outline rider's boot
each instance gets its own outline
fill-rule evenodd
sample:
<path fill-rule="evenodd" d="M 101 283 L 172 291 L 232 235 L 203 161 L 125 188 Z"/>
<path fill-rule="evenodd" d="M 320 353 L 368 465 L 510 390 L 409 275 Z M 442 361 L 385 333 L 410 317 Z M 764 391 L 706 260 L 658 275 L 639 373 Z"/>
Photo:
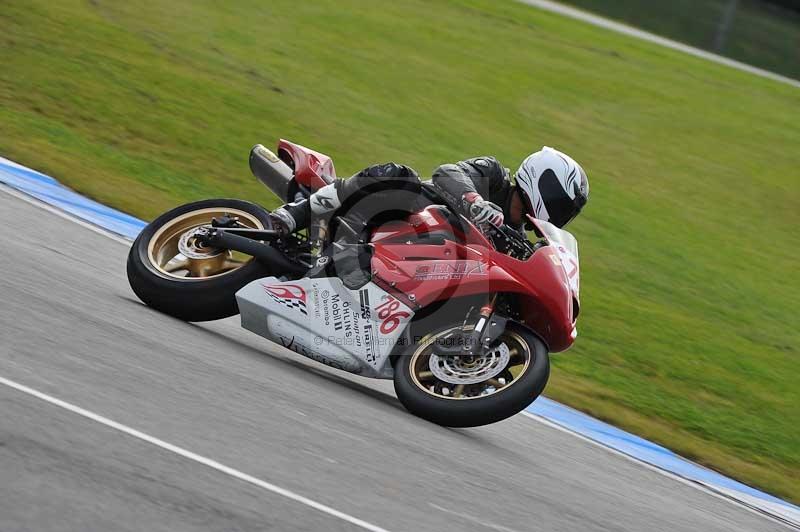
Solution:
<path fill-rule="evenodd" d="M 418 191 L 420 182 L 417 172 L 409 167 L 389 162 L 368 167 L 346 180 L 339 179 L 319 189 L 306 200 L 286 204 L 272 213 L 275 228 L 288 234 L 297 231 L 308 228 L 313 218 L 324 218 L 347 202 L 350 208 L 361 201 L 362 206 L 353 210 L 351 214 L 368 221 L 383 209 L 390 210 L 399 208 L 392 199 L 399 199 L 401 203 L 410 203 L 406 195 L 397 196 L 396 191 L 407 191 L 411 193 Z M 373 200 L 363 202 L 368 196 Z M 361 209 L 367 211 L 360 214 Z"/>

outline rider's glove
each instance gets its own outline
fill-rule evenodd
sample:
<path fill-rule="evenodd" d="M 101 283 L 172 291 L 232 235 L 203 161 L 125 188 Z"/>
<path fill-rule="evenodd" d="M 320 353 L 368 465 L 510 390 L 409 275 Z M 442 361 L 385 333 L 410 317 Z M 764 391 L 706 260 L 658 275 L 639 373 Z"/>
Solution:
<path fill-rule="evenodd" d="M 485 201 L 478 193 L 468 193 L 464 195 L 464 201 L 469 205 L 468 209 L 469 215 L 475 224 L 479 225 L 486 224 L 490 224 L 496 227 L 502 226 L 504 222 L 504 216 L 502 211 L 499 206 L 491 202 Z"/>
<path fill-rule="evenodd" d="M 269 217 L 272 224 L 272 229 L 277 231 L 283 235 L 291 233 L 296 229 L 296 222 L 294 218 L 285 208 L 282 207 L 270 213 Z"/>

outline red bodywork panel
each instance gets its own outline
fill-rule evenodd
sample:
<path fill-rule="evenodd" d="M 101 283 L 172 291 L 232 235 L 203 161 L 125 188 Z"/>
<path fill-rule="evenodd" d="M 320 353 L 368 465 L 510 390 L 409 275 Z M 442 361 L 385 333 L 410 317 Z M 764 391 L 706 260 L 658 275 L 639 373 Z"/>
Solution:
<path fill-rule="evenodd" d="M 286 153 L 290 157 L 293 162 L 294 176 L 297 183 L 314 191 L 334 181 L 336 177 L 335 169 L 331 158 L 325 155 L 305 147 L 280 138 L 278 145 L 278 155 L 282 156 L 282 151 Z"/>
<path fill-rule="evenodd" d="M 550 245 L 537 250 L 527 261 L 520 261 L 497 251 L 482 233 L 466 222 L 456 229 L 448 222 L 448 213 L 438 206 L 431 206 L 403 221 L 387 223 L 372 234 L 374 250 L 372 261 L 373 273 L 377 280 L 396 292 L 402 300 L 412 294 L 415 305 L 424 307 L 438 301 L 458 297 L 501 292 L 518 294 L 523 323 L 540 335 L 552 352 L 563 351 L 572 345 L 575 335 L 573 300 L 574 296 L 556 250 Z M 434 238 L 438 235 L 445 237 L 425 243 L 424 238 Z"/>

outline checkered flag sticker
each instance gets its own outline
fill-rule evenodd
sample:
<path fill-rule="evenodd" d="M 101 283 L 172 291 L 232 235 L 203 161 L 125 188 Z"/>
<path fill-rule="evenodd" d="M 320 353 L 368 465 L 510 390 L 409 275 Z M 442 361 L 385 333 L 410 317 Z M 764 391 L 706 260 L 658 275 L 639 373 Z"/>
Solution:
<path fill-rule="evenodd" d="M 263 285 L 266 292 L 275 302 L 290 309 L 298 309 L 302 314 L 307 315 L 306 293 L 302 286 L 290 284 L 283 284 L 279 285 Z"/>

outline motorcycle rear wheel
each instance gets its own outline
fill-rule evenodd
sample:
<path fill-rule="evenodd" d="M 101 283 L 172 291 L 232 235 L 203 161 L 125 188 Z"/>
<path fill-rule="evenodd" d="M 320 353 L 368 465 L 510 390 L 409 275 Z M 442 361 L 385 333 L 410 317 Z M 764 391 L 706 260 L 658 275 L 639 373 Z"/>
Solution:
<path fill-rule="evenodd" d="M 256 229 L 269 229 L 271 225 L 268 211 L 253 203 L 235 199 L 209 199 L 182 205 L 163 214 L 146 226 L 133 243 L 127 260 L 127 275 L 132 289 L 145 304 L 169 315 L 187 321 L 206 321 L 224 318 L 239 313 L 234 294 L 251 281 L 271 275 L 267 266 L 249 256 L 227 250 L 205 248 L 192 237 L 193 230 L 210 225 L 214 217 L 235 216 L 242 225 Z"/>
<path fill-rule="evenodd" d="M 395 364 L 394 385 L 399 401 L 413 414 L 440 425 L 452 427 L 469 427 L 485 425 L 505 419 L 521 411 L 533 402 L 543 392 L 549 377 L 549 357 L 547 347 L 536 335 L 522 325 L 509 321 L 506 329 L 483 357 L 436 357 L 433 351 L 434 341 L 458 327 L 451 326 L 429 336 L 410 348 Z"/>

